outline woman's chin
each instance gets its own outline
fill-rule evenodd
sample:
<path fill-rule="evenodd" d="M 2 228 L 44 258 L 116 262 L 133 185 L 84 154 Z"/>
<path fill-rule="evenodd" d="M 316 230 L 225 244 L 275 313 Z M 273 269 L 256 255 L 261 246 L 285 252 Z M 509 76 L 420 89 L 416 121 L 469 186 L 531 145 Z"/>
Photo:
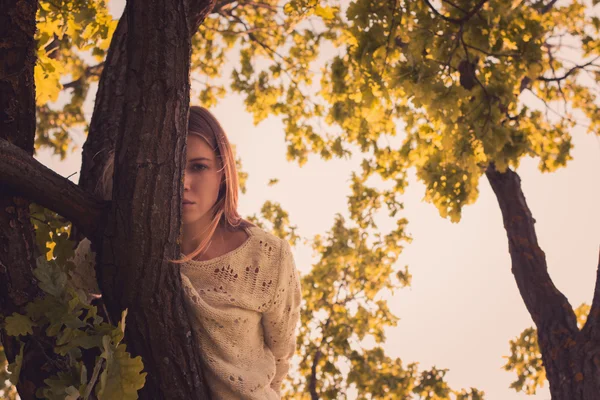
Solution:
<path fill-rule="evenodd" d="M 182 216 L 182 225 L 188 225 L 193 223 L 199 219 L 198 217 L 194 218 L 194 216 L 190 215 L 186 215 L 186 213 L 185 212 Z"/>
<path fill-rule="evenodd" d="M 202 220 L 203 215 L 197 212 L 184 211 L 182 214 L 182 225 L 189 225 L 196 224 Z"/>

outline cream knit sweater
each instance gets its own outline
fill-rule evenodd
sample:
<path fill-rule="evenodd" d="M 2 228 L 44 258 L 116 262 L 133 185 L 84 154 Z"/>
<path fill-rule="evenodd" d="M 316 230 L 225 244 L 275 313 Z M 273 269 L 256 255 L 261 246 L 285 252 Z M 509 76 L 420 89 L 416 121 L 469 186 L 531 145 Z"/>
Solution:
<path fill-rule="evenodd" d="M 221 256 L 205 261 L 192 261 L 182 265 L 181 274 L 187 309 L 203 360 L 204 372 L 212 399 L 252 399 L 261 400 L 280 399 L 281 384 L 288 372 L 290 359 L 295 352 L 296 338 L 296 328 L 299 318 L 301 297 L 299 276 L 288 243 L 256 227 L 245 228 L 249 238 L 238 248 Z M 80 265 L 77 261 L 82 252 L 76 251 L 75 264 Z M 84 248 L 89 249 L 87 243 Z"/>
<path fill-rule="evenodd" d="M 299 276 L 288 243 L 255 227 L 245 229 L 250 236 L 240 247 L 219 257 L 205 261 L 192 261 L 183 265 L 181 271 L 188 309 L 194 330 L 204 359 L 205 375 L 213 399 L 279 399 L 281 384 L 289 369 L 289 361 L 295 352 L 296 336 L 295 331 L 299 316 L 301 298 Z"/>

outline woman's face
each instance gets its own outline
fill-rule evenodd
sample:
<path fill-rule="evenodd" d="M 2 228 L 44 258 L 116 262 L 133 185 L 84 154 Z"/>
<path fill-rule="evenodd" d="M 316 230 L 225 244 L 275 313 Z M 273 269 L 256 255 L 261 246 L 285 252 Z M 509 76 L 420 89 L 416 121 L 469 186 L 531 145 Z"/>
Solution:
<path fill-rule="evenodd" d="M 222 178 L 223 173 L 221 164 L 215 153 L 203 138 L 193 134 L 189 134 L 187 139 L 186 164 L 184 175 L 184 189 L 182 213 L 182 224 L 191 224 L 198 223 L 203 226 L 208 226 L 212 216 L 210 212 L 212 206 L 216 203 Z"/>

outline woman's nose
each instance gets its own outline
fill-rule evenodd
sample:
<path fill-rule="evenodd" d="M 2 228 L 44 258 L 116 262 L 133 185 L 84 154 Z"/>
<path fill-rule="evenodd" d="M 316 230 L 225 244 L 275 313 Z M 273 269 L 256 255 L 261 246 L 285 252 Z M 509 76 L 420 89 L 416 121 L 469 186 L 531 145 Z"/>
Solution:
<path fill-rule="evenodd" d="M 187 174 L 184 173 L 184 191 L 190 190 L 190 179 L 189 179 Z"/>

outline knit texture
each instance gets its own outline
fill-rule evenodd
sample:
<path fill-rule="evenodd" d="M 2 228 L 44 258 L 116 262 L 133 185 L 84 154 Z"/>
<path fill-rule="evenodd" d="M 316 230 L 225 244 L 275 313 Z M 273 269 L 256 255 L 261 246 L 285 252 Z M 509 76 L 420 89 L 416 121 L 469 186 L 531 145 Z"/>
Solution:
<path fill-rule="evenodd" d="M 186 305 L 204 362 L 206 380 L 213 399 L 279 399 L 282 381 L 288 373 L 290 359 L 295 352 L 296 338 L 295 330 L 299 317 L 301 297 L 299 276 L 288 243 L 255 227 L 245 229 L 250 237 L 240 247 L 219 257 L 205 261 L 191 261 L 182 265 L 181 271 L 183 286 L 186 293 Z"/>
<path fill-rule="evenodd" d="M 301 296 L 299 275 L 288 243 L 256 227 L 250 227 L 245 229 L 249 236 L 241 246 L 226 254 L 206 261 L 191 261 L 180 266 L 186 307 L 203 360 L 204 372 L 212 399 L 236 399 L 261 400 L 280 399 L 281 385 L 288 373 L 290 359 L 295 352 L 296 338 L 296 328 L 299 318 Z M 95 279 L 93 254 L 90 249 L 89 241 L 85 238 L 75 251 L 74 261 L 77 272 L 72 276 L 74 284 L 89 294 L 99 293 Z"/>

